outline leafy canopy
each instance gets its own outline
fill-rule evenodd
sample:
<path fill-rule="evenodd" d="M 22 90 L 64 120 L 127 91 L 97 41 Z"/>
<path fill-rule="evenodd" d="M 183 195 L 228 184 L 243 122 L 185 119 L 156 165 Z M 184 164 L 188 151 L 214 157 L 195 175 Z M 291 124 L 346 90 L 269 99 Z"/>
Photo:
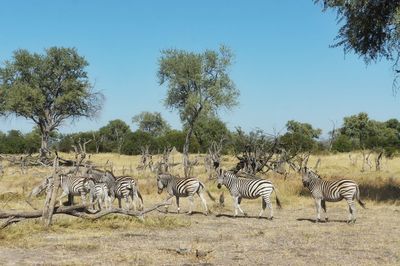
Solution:
<path fill-rule="evenodd" d="M 162 51 L 162 55 L 159 61 L 159 68 L 158 75 L 160 85 L 167 83 L 168 89 L 165 105 L 170 108 L 178 110 L 182 121 L 194 124 L 200 112 L 210 113 L 215 112 L 221 107 L 230 108 L 236 105 L 239 93 L 229 76 L 228 69 L 232 63 L 233 54 L 227 47 L 221 46 L 218 52 L 209 50 L 202 53 L 187 52 L 183 50 L 171 49 Z"/>
<path fill-rule="evenodd" d="M 132 122 L 138 125 L 139 129 L 140 130 L 149 133 L 154 136 L 159 136 L 161 135 L 170 129 L 170 127 L 168 123 L 163 119 L 161 113 L 157 112 L 152 113 L 150 112 L 141 112 L 141 113 L 137 115 L 132 118 Z"/>
<path fill-rule="evenodd" d="M 338 22 L 343 23 L 336 38 L 337 42 L 332 47 L 342 46 L 345 52 L 353 51 L 364 59 L 366 63 L 383 58 L 394 62 L 393 69 L 396 74 L 393 83 L 393 88 L 396 92 L 398 88 L 398 80 L 400 77 L 399 61 L 400 55 L 400 0 L 314 0 L 315 3 L 321 2 L 324 6 L 324 10 L 332 9 L 337 11 Z"/>
<path fill-rule="evenodd" d="M 88 65 L 87 61 L 77 53 L 76 49 L 72 48 L 64 48 L 52 47 L 45 50 L 45 54 L 31 53 L 26 50 L 15 50 L 12 60 L 5 61 L 4 66 L 0 68 L 0 110 L 5 114 L 12 114 L 32 120 L 39 126 L 42 132 L 45 130 L 50 132 L 58 127 L 62 121 L 68 118 L 77 118 L 82 116 L 89 117 L 94 116 L 99 110 L 101 105 L 102 95 L 98 93 L 93 92 L 85 69 Z"/>

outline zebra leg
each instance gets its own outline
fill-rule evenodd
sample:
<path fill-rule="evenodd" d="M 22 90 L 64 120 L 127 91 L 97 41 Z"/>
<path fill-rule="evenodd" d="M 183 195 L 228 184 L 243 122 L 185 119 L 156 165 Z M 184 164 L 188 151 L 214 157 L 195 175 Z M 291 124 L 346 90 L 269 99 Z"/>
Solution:
<path fill-rule="evenodd" d="M 321 206 L 321 199 L 317 199 L 317 197 L 315 200 L 315 204 L 317 213 L 316 222 L 317 223 L 322 220 L 320 218 Z"/>
<path fill-rule="evenodd" d="M 86 205 L 86 193 L 81 193 L 81 200 L 83 205 Z M 92 206 L 91 206 L 92 208 L 94 207 Z"/>
<path fill-rule="evenodd" d="M 126 196 L 125 197 L 125 205 L 127 210 L 130 210 L 130 203 L 129 198 L 130 200 L 129 195 L 128 195 Z"/>
<path fill-rule="evenodd" d="M 246 214 L 241 208 L 240 205 L 241 201 L 241 197 L 238 197 L 237 200 L 237 207 L 241 213 L 245 216 L 247 216 L 247 212 Z"/>
<path fill-rule="evenodd" d="M 266 205 L 268 208 L 270 212 L 269 219 L 272 220 L 273 220 L 274 215 L 273 213 L 272 202 L 271 204 L 270 200 L 268 196 L 265 200 L 266 201 Z"/>
<path fill-rule="evenodd" d="M 262 202 L 262 208 L 259 214 L 259 218 L 261 218 L 266 207 L 266 202 L 264 198 L 261 198 Z"/>
<path fill-rule="evenodd" d="M 176 198 L 177 211 L 178 215 L 180 212 L 179 199 L 179 198 L 177 195 Z"/>
<path fill-rule="evenodd" d="M 167 198 L 165 201 L 168 201 L 169 204 L 172 204 L 172 198 L 170 199 Z M 168 213 L 169 205 L 166 205 L 165 208 L 165 212 Z"/>
<path fill-rule="evenodd" d="M 234 217 L 236 217 L 238 213 L 238 209 L 243 215 L 247 216 L 246 212 L 245 214 L 244 212 L 241 208 L 240 206 L 241 198 L 239 197 L 234 197 L 234 204 L 235 208 Z"/>
<path fill-rule="evenodd" d="M 121 201 L 121 197 L 118 197 L 118 205 L 120 209 L 122 208 Z"/>
<path fill-rule="evenodd" d="M 189 195 L 188 197 L 190 202 L 190 208 L 188 214 L 191 215 L 192 213 L 193 206 L 194 204 L 194 200 L 193 195 Z"/>
<path fill-rule="evenodd" d="M 322 208 L 324 211 L 325 216 L 325 220 L 327 223 L 329 219 L 328 218 L 326 206 L 326 204 L 325 200 L 321 200 L 321 204 Z"/>
<path fill-rule="evenodd" d="M 110 201 L 110 197 L 107 195 L 106 194 L 104 200 L 105 208 L 108 209 L 112 209 L 110 208 L 111 206 Z"/>
<path fill-rule="evenodd" d="M 134 198 L 133 191 L 130 195 L 130 197 L 128 196 L 130 204 L 130 206 L 132 206 L 134 211 L 136 211 L 136 204 L 134 202 Z"/>
<path fill-rule="evenodd" d="M 355 204 L 353 200 L 352 199 L 348 199 L 350 200 L 347 200 L 347 202 L 349 206 L 349 217 L 347 223 L 355 223 L 356 219 L 356 213 Z"/>
<path fill-rule="evenodd" d="M 58 198 L 60 206 L 63 206 L 61 198 L 62 199 L 64 197 L 70 195 L 68 194 L 63 191 L 60 197 Z"/>
<path fill-rule="evenodd" d="M 206 201 L 204 197 L 203 193 L 199 192 L 198 194 L 201 200 L 205 210 L 205 215 L 208 215 L 208 209 Z"/>
<path fill-rule="evenodd" d="M 234 197 L 233 200 L 234 198 L 234 217 L 236 217 L 238 213 L 238 197 Z"/>

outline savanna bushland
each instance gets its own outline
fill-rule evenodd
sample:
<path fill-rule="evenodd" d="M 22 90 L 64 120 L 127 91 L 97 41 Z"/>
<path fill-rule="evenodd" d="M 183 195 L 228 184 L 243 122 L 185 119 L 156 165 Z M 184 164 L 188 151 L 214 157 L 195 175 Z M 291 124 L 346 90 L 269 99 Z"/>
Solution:
<path fill-rule="evenodd" d="M 201 163 L 193 167 L 192 174 L 203 181 L 210 192 L 217 200 L 206 199 L 212 212 L 207 216 L 203 215 L 199 198 L 195 196 L 195 213 L 190 216 L 184 213 L 188 208 L 188 199 L 181 198 L 181 214 L 176 214 L 176 205 L 169 206 L 169 214 L 165 213 L 163 208 L 145 215 L 143 219 L 114 214 L 92 221 L 64 215 L 54 216 L 52 228 L 44 228 L 40 219 L 21 221 L 0 230 L 0 258 L 3 262 L 19 264 L 40 264 L 44 263 L 65 264 L 119 263 L 134 264 L 196 264 L 200 263 L 221 264 L 318 264 L 398 264 L 400 251 L 399 226 L 400 211 L 399 204 L 400 183 L 398 177 L 400 173 L 399 158 L 384 159 L 380 171 L 368 167 L 361 173 L 363 155 L 359 153 L 342 153 L 329 155 L 312 155 L 307 165 L 314 166 L 319 159 L 318 173 L 325 179 L 351 178 L 359 184 L 362 198 L 367 203 L 367 210 L 357 206 L 358 218 L 354 225 L 347 224 L 347 204 L 343 201 L 336 203 L 327 203 L 330 222 L 314 223 L 315 213 L 314 203 L 308 191 L 304 189 L 299 174 L 289 169 L 286 177 L 271 171 L 261 176 L 272 181 L 276 186 L 283 208 L 277 211 L 274 201 L 275 217 L 273 221 L 257 217 L 261 206 L 261 200 L 243 200 L 242 207 L 249 216 L 233 218 L 233 204 L 227 189 L 217 189 L 215 180 L 210 180 L 203 163 L 204 155 L 193 154 Z M 32 199 L 30 205 L 25 201 L 31 189 L 40 182 L 45 175 L 51 173 L 52 169 L 47 167 L 34 167 L 24 170 L 16 166 L 8 166 L 8 162 L 3 162 L 4 173 L 0 178 L 0 205 L 2 210 L 29 210 L 42 208 L 45 195 Z M 140 156 L 131 156 L 112 154 L 93 154 L 89 159 L 98 165 L 106 165 L 107 161 L 112 161 L 113 170 L 117 175 L 128 174 L 137 178 L 140 190 L 143 196 L 145 207 L 161 202 L 166 198 L 167 194 L 157 194 L 155 174 L 148 170 L 136 169 L 140 164 Z M 232 156 L 222 156 L 221 163 L 223 168 L 231 168 L 238 160 Z M 182 162 L 182 154 L 172 151 L 170 162 Z M 182 163 L 170 169 L 170 173 L 183 175 Z M 223 206 L 217 201 L 222 191 L 225 199 Z M 155 162 L 162 155 L 154 155 Z M 61 154 L 67 158 L 74 154 Z"/>

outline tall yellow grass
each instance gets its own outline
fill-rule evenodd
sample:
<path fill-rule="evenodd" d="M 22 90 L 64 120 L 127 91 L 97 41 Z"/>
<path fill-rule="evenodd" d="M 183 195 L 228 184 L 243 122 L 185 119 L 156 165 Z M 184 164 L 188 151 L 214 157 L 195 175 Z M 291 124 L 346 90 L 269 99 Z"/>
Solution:
<path fill-rule="evenodd" d="M 356 164 L 352 164 L 347 153 L 311 156 L 308 163 L 309 167 L 313 168 L 317 160 L 321 161 L 318 172 L 324 179 L 352 179 L 359 184 L 362 198 L 376 202 L 400 203 L 400 158 L 383 159 L 381 171 L 375 171 L 374 167 L 361 172 L 362 155 L 358 153 L 352 153 L 352 158 L 356 158 Z M 9 167 L 5 166 L 5 173 L 0 179 L 0 206 L 17 208 L 26 206 L 24 199 L 31 189 L 47 174 L 51 173 L 52 168 L 37 167 L 28 169 L 26 173 L 22 173 L 18 167 Z M 106 153 L 102 154 L 92 154 L 89 159 L 102 170 L 108 161 L 106 168 L 110 170 L 111 166 L 116 175 L 128 174 L 138 179 L 141 193 L 148 196 L 156 194 L 155 174 L 148 170 L 144 171 L 136 169 L 140 162 L 140 156 L 131 156 Z M 272 181 L 277 189 L 280 196 L 285 204 L 290 204 L 299 200 L 308 193 L 303 187 L 299 174 L 288 168 L 289 174 L 286 179 L 281 175 L 271 172 L 260 176 Z M 192 174 L 205 182 L 208 189 L 213 193 L 218 193 L 215 181 L 208 179 L 209 174 L 205 171 L 204 162 L 204 155 L 193 154 L 190 159 L 197 159 L 198 163 L 194 168 Z M 171 155 L 170 163 L 181 163 L 170 169 L 172 174 L 183 176 L 182 162 L 182 155 L 176 152 Z M 221 160 L 221 166 L 227 169 L 232 168 L 237 160 L 232 156 L 223 156 Z M 61 157 L 73 158 L 73 154 L 62 154 Z M 155 163 L 161 157 L 156 155 L 152 159 Z M 375 155 L 372 155 L 372 163 Z"/>

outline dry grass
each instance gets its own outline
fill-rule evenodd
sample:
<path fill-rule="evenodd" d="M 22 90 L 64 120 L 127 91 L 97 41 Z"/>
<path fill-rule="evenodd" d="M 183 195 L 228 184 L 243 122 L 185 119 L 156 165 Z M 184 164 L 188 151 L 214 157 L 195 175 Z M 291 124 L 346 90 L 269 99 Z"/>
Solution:
<path fill-rule="evenodd" d="M 135 218 L 115 215 L 109 216 L 96 221 L 88 221 L 71 217 L 57 216 L 51 229 L 44 229 L 38 220 L 23 221 L 0 231 L 0 264 L 60 264 L 77 265 L 97 263 L 106 264 L 132 264 L 136 265 L 159 264 L 194 264 L 207 263 L 220 265 L 243 264 L 286 264 L 295 265 L 318 264 L 344 264 L 365 265 L 388 264 L 395 265 L 400 263 L 400 206 L 400 159 L 385 160 L 381 172 L 371 171 L 361 172 L 361 154 L 356 166 L 351 165 L 347 154 L 321 156 L 320 174 L 328 179 L 343 178 L 351 178 L 360 184 L 362 198 L 366 200 L 368 209 L 364 210 L 357 205 L 358 219 L 356 225 L 348 225 L 344 223 L 347 217 L 347 208 L 345 202 L 327 204 L 331 222 L 317 224 L 313 223 L 315 213 L 312 199 L 302 187 L 299 176 L 292 172 L 285 181 L 280 175 L 269 174 L 265 177 L 272 180 L 277 188 L 284 208 L 275 212 L 276 219 L 272 221 L 255 218 L 261 207 L 261 200 L 244 200 L 241 206 L 251 217 L 232 218 L 232 200 L 225 189 L 226 206 L 222 209 L 208 201 L 213 213 L 207 217 L 201 214 L 202 208 L 198 199 L 195 200 L 195 210 L 200 212 L 190 216 L 174 213 L 166 214 L 155 212 L 146 216 L 144 221 Z M 29 191 L 50 169 L 30 169 L 27 174 L 21 174 L 18 168 L 6 168 L 5 176 L 0 177 L 0 209 L 28 209 L 32 208 L 23 200 Z M 139 157 L 100 154 L 92 156 L 91 160 L 100 165 L 110 159 L 117 174 L 131 174 L 138 178 L 146 207 L 161 201 L 167 196 L 157 194 L 153 173 L 136 171 Z M 208 181 L 200 158 L 200 165 L 195 168 L 193 175 L 197 176 L 205 182 L 208 189 L 216 196 L 220 193 L 214 181 Z M 222 163 L 224 167 L 231 167 L 234 163 L 234 157 L 224 157 Z M 196 257 L 196 250 L 212 251 L 203 257 Z M 188 210 L 188 200 L 181 199 L 181 210 Z M 44 198 L 34 199 L 34 205 L 40 208 Z M 182 174 L 182 169 L 178 166 L 171 170 L 176 174 Z M 318 157 L 312 157 L 308 165 L 313 166 Z M 178 163 L 182 158 L 176 153 L 173 160 Z M 174 204 L 169 211 L 176 211 Z"/>

